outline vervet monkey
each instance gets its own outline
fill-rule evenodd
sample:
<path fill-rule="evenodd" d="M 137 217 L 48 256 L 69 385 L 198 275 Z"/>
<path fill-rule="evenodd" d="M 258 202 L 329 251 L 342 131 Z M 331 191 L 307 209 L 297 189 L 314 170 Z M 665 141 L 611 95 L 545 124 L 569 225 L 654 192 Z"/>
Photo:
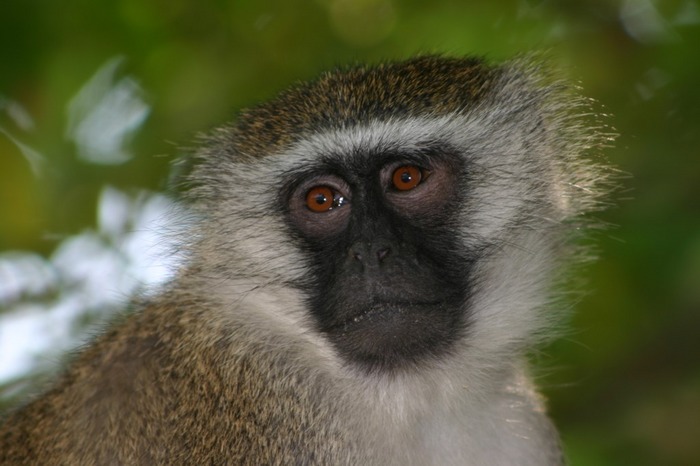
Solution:
<path fill-rule="evenodd" d="M 53 388 L 9 415 L 0 429 L 0 464 L 53 465 L 129 464 L 528 465 L 557 465 L 563 462 L 557 434 L 528 376 L 524 353 L 541 339 L 557 312 L 552 290 L 563 267 L 578 256 L 571 235 L 587 225 L 581 216 L 598 207 L 604 170 L 590 156 L 605 138 L 581 116 L 588 111 L 583 99 L 524 60 L 494 66 L 480 59 L 424 56 L 404 61 L 336 70 L 283 92 L 273 100 L 241 113 L 236 123 L 216 130 L 196 155 L 187 197 L 196 220 L 181 240 L 188 257 L 175 279 L 156 297 L 133 305 L 133 310 L 82 351 Z"/>

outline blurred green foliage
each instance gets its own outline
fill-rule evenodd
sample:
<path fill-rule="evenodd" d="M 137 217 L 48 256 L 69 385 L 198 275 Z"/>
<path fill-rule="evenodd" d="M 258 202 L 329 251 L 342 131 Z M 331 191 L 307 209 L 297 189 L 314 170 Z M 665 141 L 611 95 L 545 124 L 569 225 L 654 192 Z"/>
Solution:
<path fill-rule="evenodd" d="M 568 335 L 540 353 L 541 383 L 550 401 L 552 415 L 562 431 L 571 465 L 700 465 L 700 156 L 700 5 L 692 0 L 493 1 L 419 0 L 208 0 L 126 0 L 104 1 L 4 0 L 0 9 L 0 251 L 18 249 L 50 254 L 59 240 L 95 223 L 95 205 L 102 186 L 164 189 L 170 162 L 202 132 L 235 117 L 236 110 L 268 98 L 291 83 L 338 64 L 404 57 L 420 52 L 475 53 L 497 59 L 543 49 L 571 79 L 579 79 L 586 94 L 595 98 L 620 137 L 608 157 L 624 174 L 612 205 L 600 218 L 614 226 L 599 238 L 601 260 L 584 271 L 590 293 L 577 303 Z M 129 147 L 136 156 L 122 165 L 98 165 L 77 158 L 75 145 L 65 137 L 67 105 L 89 78 L 109 59 L 123 56 L 122 74 L 134 77 L 145 91 L 152 112 Z M 14 102 L 31 118 L 27 123 L 9 110 Z M 43 159 L 33 165 L 23 147 L 37 151 Z"/>

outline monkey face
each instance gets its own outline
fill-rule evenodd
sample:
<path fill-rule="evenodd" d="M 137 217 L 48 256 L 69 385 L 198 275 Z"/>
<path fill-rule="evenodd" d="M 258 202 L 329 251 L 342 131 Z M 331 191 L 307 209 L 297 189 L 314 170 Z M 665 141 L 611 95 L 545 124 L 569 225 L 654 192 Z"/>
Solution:
<path fill-rule="evenodd" d="M 410 153 L 382 153 L 360 151 L 349 158 L 330 157 L 292 183 L 283 196 L 288 206 L 288 221 L 299 237 L 313 270 L 313 277 L 305 287 L 311 311 L 318 326 L 345 359 L 369 369 L 395 369 L 434 356 L 441 356 L 465 330 L 465 304 L 469 291 L 469 257 L 455 234 L 454 218 L 464 196 L 458 186 L 462 163 L 449 147 L 432 147 Z"/>
<path fill-rule="evenodd" d="M 198 157 L 190 196 L 206 219 L 192 240 L 198 242 L 195 267 L 207 275 L 208 289 L 223 295 L 220 301 L 232 304 L 231 312 L 250 312 L 255 320 L 267 316 L 270 326 L 294 322 L 297 330 L 325 352 L 330 342 L 342 362 L 370 370 L 402 370 L 451 355 L 475 365 L 511 354 L 548 323 L 550 277 L 571 252 L 566 235 L 582 213 L 596 208 L 598 171 L 578 161 L 578 154 L 597 141 L 569 117 L 569 108 L 582 102 L 561 99 L 555 86 L 543 86 L 525 67 L 489 67 L 479 60 L 457 60 L 426 57 L 405 62 L 328 73 L 313 82 L 290 89 L 268 103 L 243 112 L 235 126 L 219 130 Z M 252 295 L 276 302 L 275 306 L 252 306 Z"/>

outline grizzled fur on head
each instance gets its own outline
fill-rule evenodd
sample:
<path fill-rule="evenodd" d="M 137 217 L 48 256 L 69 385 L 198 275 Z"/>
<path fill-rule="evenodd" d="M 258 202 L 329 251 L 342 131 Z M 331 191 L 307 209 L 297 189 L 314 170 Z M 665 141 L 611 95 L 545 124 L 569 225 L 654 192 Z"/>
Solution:
<path fill-rule="evenodd" d="M 489 67 L 481 60 L 474 58 L 462 59 L 427 56 L 400 62 L 383 63 L 374 67 L 363 66 L 327 72 L 311 83 L 300 84 L 280 94 L 276 99 L 252 109 L 242 112 L 229 140 L 238 152 L 247 156 L 258 156 L 277 151 L 312 134 L 331 129 L 346 128 L 366 121 L 415 116 L 437 116 L 460 111 L 473 106 L 488 93 L 500 71 Z"/>

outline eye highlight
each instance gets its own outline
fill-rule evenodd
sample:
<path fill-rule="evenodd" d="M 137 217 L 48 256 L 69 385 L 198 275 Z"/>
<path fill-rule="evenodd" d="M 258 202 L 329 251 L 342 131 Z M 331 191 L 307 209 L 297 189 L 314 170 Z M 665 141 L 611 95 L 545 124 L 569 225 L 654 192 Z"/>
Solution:
<path fill-rule="evenodd" d="M 327 186 L 316 186 L 309 190 L 306 195 L 306 205 L 309 210 L 317 213 L 321 213 L 329 211 L 335 208 L 343 206 L 346 202 L 345 198 L 338 192 Z"/>
<path fill-rule="evenodd" d="M 419 185 L 423 178 L 424 174 L 421 168 L 413 165 L 405 165 L 397 168 L 392 175 L 392 184 L 395 189 L 399 191 L 407 191 L 413 189 Z"/>

